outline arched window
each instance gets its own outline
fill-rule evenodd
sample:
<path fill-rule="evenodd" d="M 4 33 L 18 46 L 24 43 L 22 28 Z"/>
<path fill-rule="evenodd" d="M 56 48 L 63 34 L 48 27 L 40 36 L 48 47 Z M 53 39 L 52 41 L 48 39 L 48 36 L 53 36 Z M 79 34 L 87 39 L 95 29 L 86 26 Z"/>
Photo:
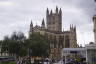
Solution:
<path fill-rule="evenodd" d="M 59 36 L 59 47 L 62 48 L 63 46 L 63 37 L 61 36 Z"/>
<path fill-rule="evenodd" d="M 49 37 L 50 43 L 50 48 L 54 48 L 54 46 L 53 37 L 52 39 L 53 35 L 50 35 L 50 39 Z"/>
<path fill-rule="evenodd" d="M 54 36 L 54 48 L 58 47 L 57 46 L 57 43 L 56 36 Z"/>
<path fill-rule="evenodd" d="M 67 34 L 65 37 L 65 48 L 69 48 L 70 46 L 69 36 Z"/>

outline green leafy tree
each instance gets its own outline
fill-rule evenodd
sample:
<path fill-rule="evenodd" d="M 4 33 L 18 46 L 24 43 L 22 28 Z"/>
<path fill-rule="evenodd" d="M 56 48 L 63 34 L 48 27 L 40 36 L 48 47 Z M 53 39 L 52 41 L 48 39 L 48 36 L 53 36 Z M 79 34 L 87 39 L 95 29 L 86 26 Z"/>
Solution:
<path fill-rule="evenodd" d="M 27 55 L 27 53 L 26 49 L 24 45 L 26 38 L 22 32 L 18 32 L 17 34 L 17 32 L 13 32 L 13 35 L 12 33 L 11 37 L 6 36 L 3 41 L 2 44 L 2 52 L 4 52 L 8 51 L 9 54 L 15 54 L 17 56 L 23 56 Z"/>
<path fill-rule="evenodd" d="M 29 36 L 31 37 L 26 41 L 28 41 L 28 45 L 26 45 L 30 48 L 28 48 L 29 52 L 29 55 L 33 56 L 37 56 L 44 57 L 48 56 L 49 51 L 48 53 L 49 47 L 47 39 L 44 39 L 46 38 L 42 35 L 39 34 L 41 33 L 33 33 Z"/>
<path fill-rule="evenodd" d="M 1 48 L 1 52 L 9 51 L 8 50 L 8 46 L 10 42 L 10 40 L 8 36 L 5 36 L 3 42 L 2 40 Z"/>
<path fill-rule="evenodd" d="M 2 52 L 6 52 L 6 51 L 10 54 L 15 54 L 17 56 L 27 56 L 25 55 L 34 56 L 44 57 L 48 56 L 49 46 L 48 41 L 45 37 L 45 36 L 39 34 L 41 33 L 33 33 L 31 34 L 29 39 L 26 39 L 26 38 L 22 32 L 18 32 L 17 34 L 17 32 L 13 32 L 13 34 L 9 37 L 10 36 L 6 36 L 2 42 Z"/>

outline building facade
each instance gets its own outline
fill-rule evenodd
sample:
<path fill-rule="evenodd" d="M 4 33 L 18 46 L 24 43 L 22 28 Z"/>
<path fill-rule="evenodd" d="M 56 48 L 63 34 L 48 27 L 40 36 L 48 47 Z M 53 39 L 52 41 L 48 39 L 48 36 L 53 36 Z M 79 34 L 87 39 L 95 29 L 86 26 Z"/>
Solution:
<path fill-rule="evenodd" d="M 86 53 L 87 55 L 86 50 L 86 48 L 82 47 L 80 48 L 63 48 L 62 51 L 62 58 L 65 59 L 65 64 L 70 61 L 67 60 L 69 59 L 73 59 L 80 58 L 85 58 L 86 59 Z M 86 60 L 85 60 L 85 61 L 86 61 Z"/>
<path fill-rule="evenodd" d="M 65 63 L 69 62 L 68 59 L 84 58 L 83 59 L 85 58 L 85 60 L 83 60 L 89 64 L 96 64 L 96 44 L 92 43 L 85 45 L 85 47 L 77 48 L 63 48 L 62 51 L 62 58 L 65 59 Z"/>
<path fill-rule="evenodd" d="M 92 43 L 88 45 L 85 46 L 87 55 L 85 56 L 87 57 L 86 60 L 89 64 L 96 64 L 96 15 L 94 15 L 93 18 L 93 26 L 94 38 L 94 43 Z"/>
<path fill-rule="evenodd" d="M 94 39 L 96 44 L 96 15 L 94 15 L 93 18 L 93 26 L 94 24 L 93 28 L 94 26 L 93 32 L 94 30 Z"/>
<path fill-rule="evenodd" d="M 62 31 L 62 12 L 61 7 L 59 10 L 57 6 L 54 14 L 52 10 L 50 12 L 48 8 L 47 7 L 46 16 L 46 24 L 45 26 L 45 21 L 43 18 L 41 26 L 35 25 L 37 26 L 33 26 L 32 20 L 30 26 L 29 35 L 29 37 L 31 33 L 32 34 L 34 32 L 38 32 L 43 35 L 46 36 L 47 40 L 48 38 L 50 42 L 49 41 L 50 49 L 50 58 L 53 59 L 59 59 L 61 56 L 61 49 L 64 48 L 76 48 L 77 46 L 77 42 L 76 31 L 76 27 L 72 25 L 70 25 L 70 30 L 68 31 Z"/>
<path fill-rule="evenodd" d="M 96 44 L 92 43 L 94 44 L 88 44 L 85 46 L 86 50 L 86 61 L 90 64 L 96 64 Z"/>

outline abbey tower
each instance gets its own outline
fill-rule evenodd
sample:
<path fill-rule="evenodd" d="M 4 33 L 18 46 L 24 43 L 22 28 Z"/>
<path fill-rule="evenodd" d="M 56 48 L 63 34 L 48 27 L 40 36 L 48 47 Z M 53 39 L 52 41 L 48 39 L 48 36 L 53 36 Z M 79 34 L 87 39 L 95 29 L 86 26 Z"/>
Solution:
<path fill-rule="evenodd" d="M 41 25 L 42 26 L 35 25 L 37 26 L 33 26 L 32 20 L 30 26 L 29 35 L 29 37 L 31 33 L 32 34 L 34 32 L 38 32 L 46 37 L 49 41 L 48 44 L 49 42 L 50 50 L 49 49 L 50 53 L 48 54 L 50 54 L 49 58 L 54 59 L 60 59 L 61 55 L 61 50 L 64 48 L 76 48 L 77 46 L 77 41 L 76 30 L 76 26 L 70 25 L 70 29 L 67 31 L 62 31 L 62 12 L 61 7 L 59 10 L 58 7 L 56 7 L 55 12 L 54 14 L 52 10 L 50 12 L 48 8 L 47 7 L 46 14 L 46 18 L 47 19 L 44 20 L 43 18 Z M 45 27 L 45 20 L 46 21 L 46 25 Z"/>
<path fill-rule="evenodd" d="M 46 21 L 47 25 L 46 23 L 47 27 L 48 30 L 57 31 L 62 31 L 62 12 L 60 7 L 60 10 L 56 7 L 55 13 L 52 12 L 52 9 L 50 13 L 47 7 L 46 17 Z"/>

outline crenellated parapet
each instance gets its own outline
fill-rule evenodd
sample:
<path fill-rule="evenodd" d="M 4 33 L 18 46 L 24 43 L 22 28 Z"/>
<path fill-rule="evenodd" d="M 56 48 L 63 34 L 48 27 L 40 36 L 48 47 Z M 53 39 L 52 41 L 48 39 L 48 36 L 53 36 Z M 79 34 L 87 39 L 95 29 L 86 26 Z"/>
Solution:
<path fill-rule="evenodd" d="M 35 25 L 37 26 L 33 26 L 32 20 L 30 26 L 29 35 L 29 37 L 31 33 L 32 34 L 34 32 L 38 32 L 42 35 L 47 36 L 44 38 L 46 38 L 50 41 L 48 42 L 50 47 L 50 48 L 49 52 L 50 50 L 50 58 L 53 59 L 60 59 L 61 53 L 62 48 L 73 48 L 77 47 L 77 43 L 76 30 L 76 26 L 70 25 L 70 30 L 66 31 L 63 30 L 62 32 L 62 11 L 60 7 L 60 9 L 56 6 L 55 12 L 54 13 L 51 9 L 50 12 L 48 8 L 47 7 L 46 14 L 46 20 L 43 19 L 41 25 L 42 26 Z M 45 27 L 45 23 L 46 21 L 46 25 Z"/>
<path fill-rule="evenodd" d="M 47 25 L 47 29 L 54 31 L 62 31 L 62 12 L 61 8 L 59 9 L 58 9 L 57 5 L 54 13 L 53 13 L 52 8 L 50 12 L 48 8 L 47 7 L 46 16 L 46 20 L 47 24 L 45 25 Z"/>

